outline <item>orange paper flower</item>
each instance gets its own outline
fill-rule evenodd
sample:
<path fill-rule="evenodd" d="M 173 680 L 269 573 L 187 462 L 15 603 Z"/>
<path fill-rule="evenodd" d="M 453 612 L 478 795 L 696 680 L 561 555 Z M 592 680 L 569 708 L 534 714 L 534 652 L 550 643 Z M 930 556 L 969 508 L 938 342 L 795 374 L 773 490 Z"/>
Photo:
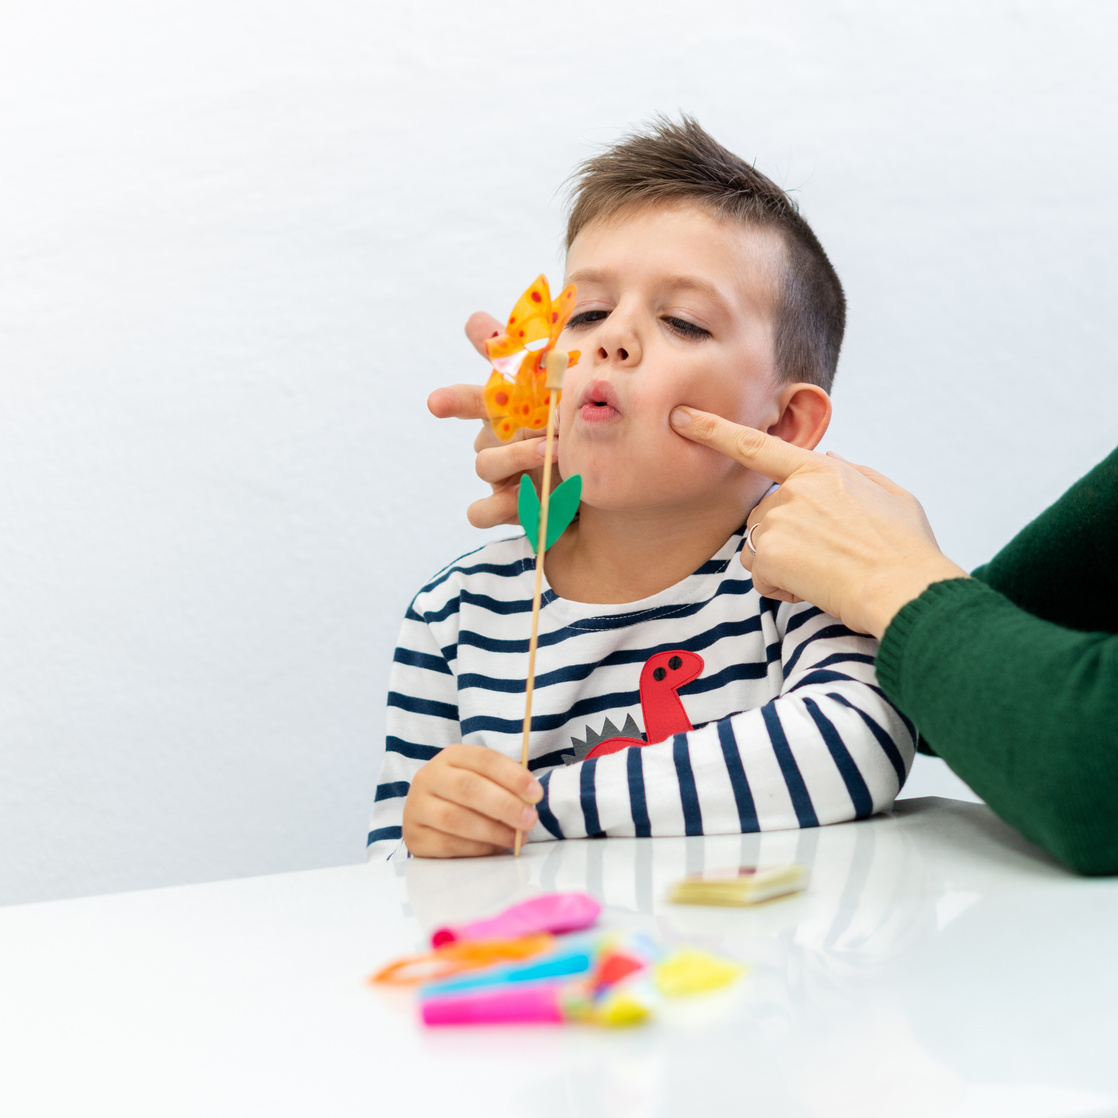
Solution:
<path fill-rule="evenodd" d="M 552 301 L 546 276 L 540 275 L 519 299 L 508 320 L 505 333 L 486 342 L 487 353 L 493 365 L 493 371 L 483 391 L 485 405 L 493 430 L 502 441 L 508 441 L 520 428 L 541 431 L 547 426 L 549 392 L 545 385 L 544 355 L 555 346 L 574 306 L 576 295 L 576 285 L 569 285 Z M 577 362 L 580 355 L 577 350 L 569 354 L 569 367 Z"/>

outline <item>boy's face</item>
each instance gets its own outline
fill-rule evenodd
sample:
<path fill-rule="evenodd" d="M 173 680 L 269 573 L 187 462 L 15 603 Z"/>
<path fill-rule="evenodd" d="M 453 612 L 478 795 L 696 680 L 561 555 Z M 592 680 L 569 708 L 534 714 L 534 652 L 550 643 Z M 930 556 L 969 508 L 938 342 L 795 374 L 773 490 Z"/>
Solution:
<path fill-rule="evenodd" d="M 582 351 L 581 361 L 566 373 L 560 409 L 560 469 L 564 475 L 582 474 L 584 503 L 602 509 L 692 508 L 735 501 L 744 513 L 768 487 L 768 482 L 726 457 L 675 434 L 668 421 L 672 408 L 682 403 L 764 430 L 779 419 L 779 389 L 774 360 L 775 314 L 782 248 L 777 235 L 716 218 L 700 209 L 687 205 L 640 208 L 582 228 L 568 252 L 566 281 L 578 284 L 577 303 L 558 346 Z"/>

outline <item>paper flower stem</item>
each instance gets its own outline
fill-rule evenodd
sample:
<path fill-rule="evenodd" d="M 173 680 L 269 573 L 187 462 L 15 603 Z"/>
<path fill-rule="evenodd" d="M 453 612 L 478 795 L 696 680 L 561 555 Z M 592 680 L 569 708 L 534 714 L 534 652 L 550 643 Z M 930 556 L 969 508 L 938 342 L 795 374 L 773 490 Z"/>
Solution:
<path fill-rule="evenodd" d="M 564 372 L 567 366 L 567 354 L 553 351 L 547 357 L 547 385 L 549 392 L 545 453 L 540 501 L 539 525 L 537 539 L 535 577 L 532 610 L 525 706 L 523 726 L 521 764 L 526 770 L 528 763 L 532 705 L 544 565 L 546 552 L 548 515 L 551 487 L 551 477 L 554 453 L 555 413 Z M 519 856 L 524 833 L 517 829 L 514 842 L 514 856 Z"/>

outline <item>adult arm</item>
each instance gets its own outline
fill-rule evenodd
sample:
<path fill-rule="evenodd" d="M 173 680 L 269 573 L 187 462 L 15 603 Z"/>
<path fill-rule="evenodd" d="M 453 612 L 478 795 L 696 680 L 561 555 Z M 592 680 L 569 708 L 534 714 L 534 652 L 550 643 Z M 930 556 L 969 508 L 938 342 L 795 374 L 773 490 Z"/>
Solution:
<path fill-rule="evenodd" d="M 546 795 L 538 806 L 541 823 L 557 838 L 735 833 L 808 827 L 863 818 L 891 806 L 911 763 L 915 746 L 913 730 L 875 684 L 873 670 L 874 641 L 854 634 L 813 606 L 781 606 L 784 634 L 780 649 L 784 680 L 780 695 L 762 707 L 739 713 L 657 743 L 550 770 L 541 777 Z"/>
<path fill-rule="evenodd" d="M 973 573 L 1036 617 L 1078 630 L 1118 633 L 1118 450 L 1114 451 L 1016 536 L 993 560 Z"/>
<path fill-rule="evenodd" d="M 917 725 L 939 755 L 1001 816 L 1072 869 L 1087 874 L 1118 874 L 1118 829 L 1113 806 L 1118 800 L 1118 638 L 1115 634 L 1115 523 L 1118 518 L 1118 481 L 1114 454 L 978 573 L 991 584 L 970 578 L 941 554 L 915 500 L 878 474 L 796 448 L 687 408 L 688 423 L 676 427 L 681 434 L 720 449 L 783 485 L 751 514 L 757 551 L 752 570 L 777 593 L 799 596 L 837 612 L 851 626 L 884 635 L 877 662 L 881 687 Z M 1045 550 L 1061 551 L 1060 531 L 1070 533 L 1080 555 L 1069 561 L 1070 581 Z"/>
<path fill-rule="evenodd" d="M 683 436 L 724 453 L 781 485 L 776 491 L 765 497 L 749 515 L 755 555 L 743 549 L 740 556 L 760 594 L 785 600 L 805 599 L 840 619 L 851 629 L 880 637 L 896 612 L 934 582 L 967 574 L 942 554 L 918 500 L 893 482 L 867 467 L 855 466 L 838 457 L 808 451 L 761 432 L 691 408 L 676 407 L 671 414 L 672 427 Z"/>
<path fill-rule="evenodd" d="M 1075 871 L 1088 874 L 1118 874 L 1118 828 L 1114 808 L 1118 794 L 1118 456 L 1117 450 L 1025 529 L 970 581 L 940 582 L 900 610 L 885 633 L 877 664 L 882 687 L 915 719 L 934 750 L 1006 820 Z"/>

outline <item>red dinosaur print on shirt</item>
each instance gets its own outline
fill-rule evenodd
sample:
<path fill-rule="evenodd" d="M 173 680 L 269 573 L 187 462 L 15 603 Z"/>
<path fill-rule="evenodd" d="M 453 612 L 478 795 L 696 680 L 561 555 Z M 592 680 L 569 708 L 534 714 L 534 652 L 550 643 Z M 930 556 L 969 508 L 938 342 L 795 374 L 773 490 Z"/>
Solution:
<path fill-rule="evenodd" d="M 697 654 L 680 648 L 655 654 L 643 665 L 639 682 L 640 701 L 646 737 L 614 736 L 593 742 L 592 747 L 580 756 L 579 744 L 584 747 L 595 735 L 587 729 L 587 742 L 577 742 L 572 761 L 599 757 L 628 748 L 653 744 L 693 728 L 677 692 L 679 688 L 697 678 L 703 670 L 704 660 Z M 640 732 L 630 716 L 622 729 Z M 616 732 L 615 727 L 607 720 L 606 727 Z"/>

